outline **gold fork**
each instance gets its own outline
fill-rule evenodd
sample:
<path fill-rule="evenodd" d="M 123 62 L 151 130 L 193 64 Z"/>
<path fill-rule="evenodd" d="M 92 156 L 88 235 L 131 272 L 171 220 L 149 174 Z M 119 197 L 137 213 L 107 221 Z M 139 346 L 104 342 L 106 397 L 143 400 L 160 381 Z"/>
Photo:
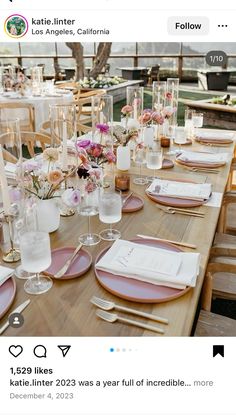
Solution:
<path fill-rule="evenodd" d="M 168 324 L 168 320 L 164 318 L 148 313 L 141 311 L 129 308 L 124 306 L 120 306 L 114 303 L 115 302 L 108 301 L 98 297 L 94 296 L 93 296 L 90 302 L 100 308 L 106 311 L 117 309 L 117 310 L 129 313 L 136 315 L 153 320 L 164 324 Z"/>
<path fill-rule="evenodd" d="M 96 315 L 102 319 L 108 322 L 113 323 L 117 321 L 127 324 L 142 328 L 148 330 L 152 331 L 157 333 L 164 334 L 164 330 L 163 329 L 152 326 L 149 325 L 141 322 L 136 321 L 122 317 L 118 316 L 117 314 L 109 313 L 106 311 L 104 311 L 99 309 L 96 311 Z"/>

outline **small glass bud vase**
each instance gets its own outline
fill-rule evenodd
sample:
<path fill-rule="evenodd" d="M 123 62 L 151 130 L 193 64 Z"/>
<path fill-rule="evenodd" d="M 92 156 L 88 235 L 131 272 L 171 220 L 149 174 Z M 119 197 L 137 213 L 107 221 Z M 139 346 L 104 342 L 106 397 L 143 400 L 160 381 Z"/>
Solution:
<path fill-rule="evenodd" d="M 131 155 L 129 146 L 123 146 L 121 145 L 117 147 L 117 169 L 122 171 L 126 171 L 130 169 Z"/>

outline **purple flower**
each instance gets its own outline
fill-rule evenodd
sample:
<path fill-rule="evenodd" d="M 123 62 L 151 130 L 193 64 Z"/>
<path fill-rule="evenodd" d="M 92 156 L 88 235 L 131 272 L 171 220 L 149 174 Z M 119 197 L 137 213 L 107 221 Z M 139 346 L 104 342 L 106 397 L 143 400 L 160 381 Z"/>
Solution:
<path fill-rule="evenodd" d="M 64 192 L 62 195 L 62 199 L 63 203 L 69 207 L 76 207 L 80 204 L 81 200 L 81 195 L 79 190 L 68 189 L 64 191 Z"/>
<path fill-rule="evenodd" d="M 91 140 L 87 139 L 83 140 L 78 140 L 76 143 L 77 150 L 79 148 L 87 149 L 90 146 L 91 142 Z"/>
<path fill-rule="evenodd" d="M 101 134 L 108 134 L 109 130 L 109 126 L 106 124 L 96 124 L 96 128 L 98 129 Z"/>

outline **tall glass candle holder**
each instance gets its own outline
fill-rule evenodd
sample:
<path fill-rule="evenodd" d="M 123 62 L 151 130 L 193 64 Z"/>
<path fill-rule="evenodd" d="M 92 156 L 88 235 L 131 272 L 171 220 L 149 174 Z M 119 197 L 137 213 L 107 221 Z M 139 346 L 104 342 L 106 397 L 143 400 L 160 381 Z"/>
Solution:
<path fill-rule="evenodd" d="M 100 96 L 96 96 L 92 97 L 92 131 L 93 141 L 112 148 L 113 142 L 112 138 L 113 134 L 113 97 L 110 95 L 102 95 Z"/>
<path fill-rule="evenodd" d="M 15 172 L 15 175 L 18 185 L 21 185 L 22 177 L 22 146 L 20 128 L 20 122 L 18 118 L 14 119 L 1 119 L 0 124 L 0 143 L 2 150 L 3 160 L 5 161 L 4 166 L 6 162 L 17 164 L 17 168 Z M 11 170 L 10 166 L 8 170 Z M 4 113 L 1 115 L 4 116 Z"/>
<path fill-rule="evenodd" d="M 4 69 L 1 65 L 0 67 L 0 93 L 1 95 L 4 91 Z"/>
<path fill-rule="evenodd" d="M 152 104 L 153 110 L 158 111 L 160 111 L 165 107 L 166 97 L 167 82 L 165 81 L 155 81 L 154 83 L 153 81 L 152 92 L 153 95 L 152 100 Z"/>
<path fill-rule="evenodd" d="M 51 137 L 52 139 L 52 147 L 59 148 L 60 152 L 60 156 L 59 165 L 63 172 L 67 172 L 69 167 L 68 147 L 74 144 L 76 140 L 76 106 L 73 104 L 66 105 L 51 105 L 50 108 Z"/>
<path fill-rule="evenodd" d="M 166 107 L 170 107 L 172 111 L 172 114 L 169 119 L 169 125 L 174 128 L 177 124 L 178 103 L 179 89 L 179 78 L 169 78 L 168 77 L 167 82 L 166 100 L 165 105 Z"/>
<path fill-rule="evenodd" d="M 31 77 L 32 91 L 33 95 L 41 95 L 42 90 L 43 78 L 43 71 L 42 67 L 36 66 L 31 68 Z"/>
<path fill-rule="evenodd" d="M 132 118 L 136 121 L 138 121 L 140 116 L 141 116 L 143 109 L 144 88 L 139 86 L 135 87 L 127 87 L 126 92 L 127 105 L 131 106 L 132 108 Z"/>

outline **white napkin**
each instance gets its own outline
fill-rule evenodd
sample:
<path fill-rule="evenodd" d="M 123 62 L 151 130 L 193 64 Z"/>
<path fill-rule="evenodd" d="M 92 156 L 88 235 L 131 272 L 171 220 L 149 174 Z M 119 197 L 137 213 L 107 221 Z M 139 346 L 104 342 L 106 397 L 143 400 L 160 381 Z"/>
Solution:
<path fill-rule="evenodd" d="M 209 163 L 220 163 L 225 164 L 228 159 L 228 153 L 211 153 L 193 152 L 183 151 L 176 159 L 177 161 L 180 160 L 184 162 Z"/>
<path fill-rule="evenodd" d="M 233 133 L 219 132 L 207 132 L 197 131 L 196 136 L 197 138 L 205 140 L 226 140 L 232 140 L 234 135 Z"/>
<path fill-rule="evenodd" d="M 195 287 L 196 281 L 199 271 L 199 265 L 200 253 L 173 252 L 158 248 L 122 240 L 117 240 L 96 265 L 97 269 L 117 275 L 134 279 L 158 285 L 180 289 L 184 289 L 188 286 Z"/>
<path fill-rule="evenodd" d="M 13 269 L 8 268 L 4 266 L 0 266 L 0 286 L 3 285 L 3 284 L 7 279 L 13 275 L 14 271 Z M 1 287 L 0 289 L 0 294 L 1 292 Z"/>
<path fill-rule="evenodd" d="M 211 194 L 211 184 L 207 183 L 202 184 L 198 184 L 183 182 L 172 181 L 159 179 L 155 179 L 147 189 L 147 192 L 153 195 L 171 197 L 191 199 L 204 200 L 209 198 Z"/>

